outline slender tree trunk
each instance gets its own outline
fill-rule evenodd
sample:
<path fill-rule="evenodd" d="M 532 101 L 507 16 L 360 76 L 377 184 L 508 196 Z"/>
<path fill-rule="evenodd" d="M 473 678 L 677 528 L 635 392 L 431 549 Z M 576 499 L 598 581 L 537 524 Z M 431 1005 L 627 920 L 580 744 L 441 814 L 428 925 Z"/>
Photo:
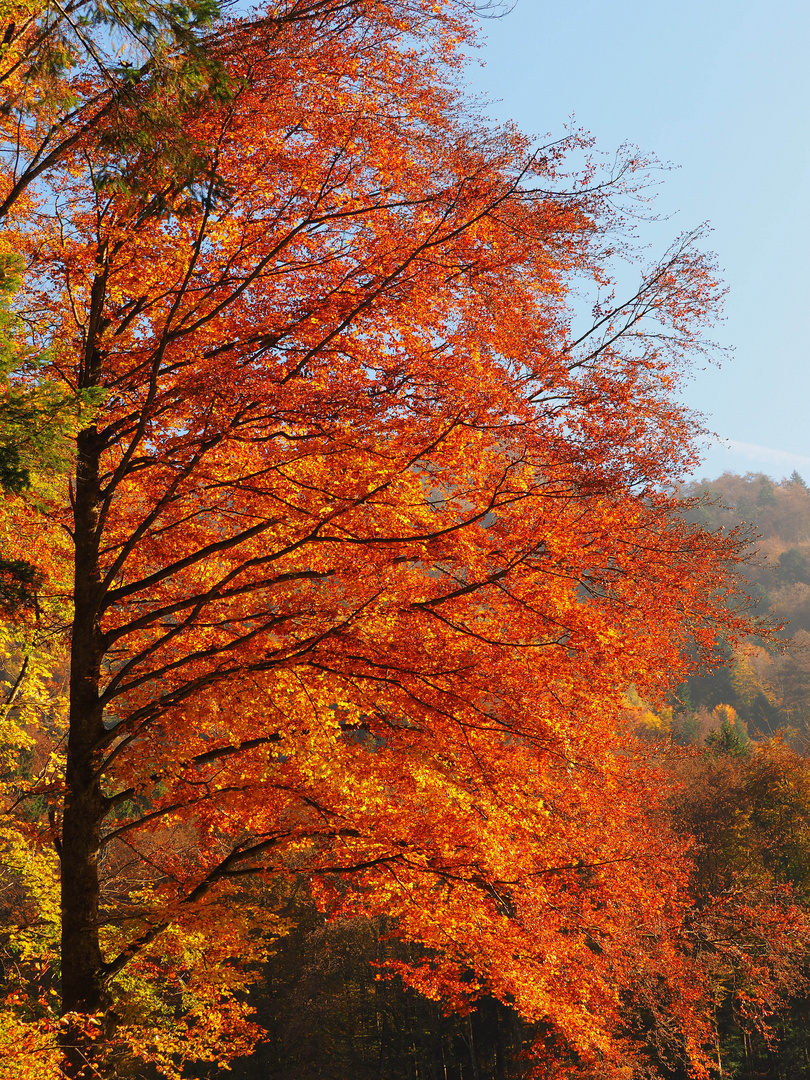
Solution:
<path fill-rule="evenodd" d="M 468 1013 L 469 1048 L 472 1071 L 473 1080 L 480 1080 L 478 1062 L 473 1033 L 472 1016 Z"/>
<path fill-rule="evenodd" d="M 93 1014 L 105 1009 L 103 963 L 99 940 L 99 908 L 100 886 L 98 862 L 101 830 L 107 804 L 101 788 L 97 747 L 104 730 L 99 698 L 102 646 L 99 619 L 100 582 L 98 526 L 100 501 L 99 468 L 100 449 L 95 427 L 79 434 L 75 497 L 75 608 L 71 648 L 70 717 L 66 772 L 66 788 L 61 845 L 62 973 L 62 1013 Z M 92 1045 L 82 1034 L 82 1022 L 78 1020 L 67 1029 L 63 1041 L 66 1056 L 65 1073 L 71 1080 L 97 1074 L 91 1068 Z"/>

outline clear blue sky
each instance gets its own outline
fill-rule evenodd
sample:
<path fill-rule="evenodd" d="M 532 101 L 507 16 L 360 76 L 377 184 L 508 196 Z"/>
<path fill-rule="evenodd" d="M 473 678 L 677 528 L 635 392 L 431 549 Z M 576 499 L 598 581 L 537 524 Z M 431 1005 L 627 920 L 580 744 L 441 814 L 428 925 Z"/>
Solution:
<path fill-rule="evenodd" d="M 810 0 L 669 0 L 566 0 L 519 0 L 510 15 L 484 24 L 485 43 L 469 75 L 472 90 L 490 101 L 488 112 L 495 119 L 514 119 L 526 133 L 560 135 L 570 117 L 595 136 L 599 149 L 610 150 L 627 141 L 679 167 L 666 175 L 657 200 L 658 211 L 674 217 L 653 227 L 649 235 L 660 252 L 678 232 L 708 220 L 714 230 L 710 240 L 730 288 L 726 316 L 715 337 L 736 351 L 719 369 L 698 370 L 685 395 L 689 404 L 706 414 L 708 426 L 732 444 L 732 449 L 709 449 L 700 476 L 715 476 L 725 469 L 765 471 L 778 479 L 796 469 L 810 481 Z"/>

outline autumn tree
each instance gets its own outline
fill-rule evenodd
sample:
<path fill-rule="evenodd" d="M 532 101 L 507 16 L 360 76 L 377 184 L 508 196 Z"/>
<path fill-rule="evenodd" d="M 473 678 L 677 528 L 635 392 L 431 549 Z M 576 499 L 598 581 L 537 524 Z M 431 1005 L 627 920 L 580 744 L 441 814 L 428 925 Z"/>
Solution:
<path fill-rule="evenodd" d="M 649 836 L 647 775 L 629 763 L 618 719 L 627 687 L 652 696 L 696 659 L 716 657 L 719 627 L 732 638 L 745 618 L 723 603 L 739 542 L 688 523 L 665 485 L 693 462 L 694 423 L 672 395 L 719 296 L 713 266 L 688 235 L 642 275 L 637 293 L 575 332 L 573 282 L 605 284 L 639 163 L 630 155 L 608 176 L 565 177 L 564 159 L 576 136 L 535 151 L 515 130 L 492 130 L 467 108 L 451 77 L 473 22 L 465 4 L 327 0 L 270 7 L 255 19 L 218 22 L 204 53 L 228 92 L 188 95 L 182 82 L 138 80 L 130 97 L 84 68 L 86 101 L 105 102 L 50 153 L 34 147 L 22 195 L 13 151 L 5 166 L 6 243 L 28 267 L 14 306 L 50 376 L 101 403 L 76 436 L 76 468 L 65 497 L 51 499 L 49 520 L 70 538 L 74 574 L 67 756 L 52 833 L 61 864 L 61 984 L 65 1073 L 72 1078 L 112 1070 L 105 1046 L 128 1045 L 171 1075 L 183 1056 L 232 1052 L 250 1038 L 229 956 L 247 954 L 250 934 L 233 898 L 241 891 L 269 936 L 284 930 L 256 884 L 305 875 L 321 905 L 345 914 L 385 912 L 429 959 L 401 973 L 422 992 L 462 1004 L 484 988 L 559 1033 L 570 1059 L 621 1071 L 636 1051 L 621 1040 L 621 986 L 640 972 L 673 990 L 684 1057 L 700 1063 L 705 1026 L 680 935 L 683 844 L 669 831 Z M 216 977 L 186 993 L 186 983 L 207 940 Z M 120 131 L 143 131 L 143 116 L 171 115 L 166 138 L 121 138 Z M 201 166 L 177 157 L 170 134 L 182 130 L 185 147 L 205 147 Z M 175 1030 L 153 1037 L 161 1007 Z"/>
<path fill-rule="evenodd" d="M 673 753 L 669 767 L 675 783 L 668 808 L 679 828 L 693 837 L 693 906 L 688 918 L 696 952 L 714 982 L 718 1029 L 717 1051 L 731 1075 L 752 1075 L 752 1046 L 761 1057 L 775 1056 L 792 997 L 806 1010 L 808 935 L 808 769 L 806 760 L 793 753 L 780 739 L 749 743 L 745 753 L 717 742 L 709 751 Z M 738 1046 L 744 1059 L 737 1071 L 731 1066 Z"/>

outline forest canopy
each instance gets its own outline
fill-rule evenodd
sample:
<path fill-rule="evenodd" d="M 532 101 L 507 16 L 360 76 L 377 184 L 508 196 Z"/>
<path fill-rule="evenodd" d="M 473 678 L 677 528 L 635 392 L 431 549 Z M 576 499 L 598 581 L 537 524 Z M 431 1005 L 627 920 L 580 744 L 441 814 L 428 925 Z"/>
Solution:
<path fill-rule="evenodd" d="M 718 1059 L 716 1003 L 721 996 L 757 1032 L 800 985 L 807 918 L 790 878 L 765 869 L 731 890 L 723 874 L 709 879 L 685 829 L 693 803 L 673 795 L 672 771 L 637 726 L 627 695 L 655 703 L 758 628 L 736 570 L 747 554 L 745 530 L 709 528 L 696 497 L 673 487 L 696 461 L 700 427 L 676 392 L 717 311 L 723 291 L 698 235 L 681 236 L 654 266 L 640 262 L 634 295 L 595 304 L 588 328 L 577 318 L 583 282 L 608 297 L 616 251 L 631 257 L 631 215 L 645 165 L 629 152 L 612 169 L 569 172 L 568 159 L 589 147 L 577 133 L 538 148 L 515 129 L 487 126 L 456 85 L 478 16 L 459 0 L 288 0 L 243 16 L 203 6 L 10 6 L 3 47 L 2 251 L 9 269 L 4 377 L 3 650 L 8 691 L 2 727 L 3 963 L 7 987 L 0 1042 L 14 1080 L 186 1074 L 195 1062 L 228 1063 L 261 1039 L 249 992 L 283 948 L 321 920 L 379 929 L 391 945 L 377 970 L 462 1018 L 488 1006 L 526 1026 L 526 1067 L 551 1076 L 709 1075 Z M 795 556 L 782 567 L 786 581 L 804 573 Z"/>

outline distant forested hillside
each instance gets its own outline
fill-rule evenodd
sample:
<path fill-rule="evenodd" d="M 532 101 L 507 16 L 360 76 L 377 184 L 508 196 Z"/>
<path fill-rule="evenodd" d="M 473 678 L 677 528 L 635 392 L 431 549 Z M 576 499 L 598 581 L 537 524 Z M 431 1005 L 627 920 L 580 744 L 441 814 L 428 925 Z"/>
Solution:
<path fill-rule="evenodd" d="M 776 643 L 766 645 L 755 638 L 729 652 L 729 665 L 709 675 L 692 678 L 680 688 L 669 710 L 657 710 L 647 718 L 682 742 L 699 742 L 726 737 L 744 742 L 747 737 L 768 736 L 780 733 L 796 749 L 806 753 L 810 746 L 810 490 L 802 477 L 797 473 L 777 484 L 759 472 L 742 476 L 726 473 L 716 480 L 694 482 L 684 488 L 683 494 L 696 499 L 693 517 L 711 528 L 729 530 L 744 524 L 751 531 L 751 561 L 743 567 L 747 592 L 758 614 L 780 625 Z"/>

